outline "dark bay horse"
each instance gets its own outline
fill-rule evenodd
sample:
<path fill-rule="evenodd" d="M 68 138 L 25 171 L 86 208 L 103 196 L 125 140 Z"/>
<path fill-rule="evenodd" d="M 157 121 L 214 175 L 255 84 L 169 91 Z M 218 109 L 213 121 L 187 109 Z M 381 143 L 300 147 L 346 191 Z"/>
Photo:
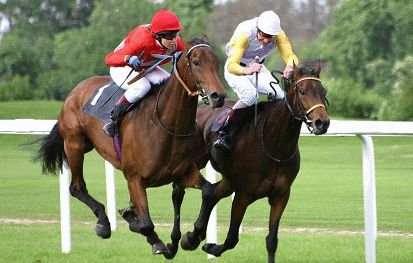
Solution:
<path fill-rule="evenodd" d="M 266 246 L 268 254 L 268 262 L 275 263 L 275 256 L 278 240 L 277 236 L 280 219 L 289 198 L 291 186 L 299 170 L 300 164 L 300 157 L 298 145 L 302 123 L 305 122 L 311 131 L 317 135 L 326 133 L 329 126 L 329 118 L 325 107 L 326 91 L 319 80 L 320 68 L 319 64 L 315 69 L 294 67 L 294 82 L 287 89 L 286 99 L 270 102 L 260 103 L 256 127 L 253 120 L 247 124 L 238 132 L 231 153 L 223 153 L 212 146 L 218 134 L 210 132 L 213 121 L 222 110 L 214 111 L 202 106 L 198 108 L 197 117 L 197 123 L 201 128 L 198 135 L 200 139 L 204 141 L 203 148 L 199 152 L 199 168 L 203 168 L 209 159 L 215 169 L 222 174 L 222 180 L 215 184 L 210 192 L 203 195 L 201 209 L 198 219 L 195 223 L 193 232 L 189 232 L 182 237 L 181 244 L 182 248 L 188 250 L 195 249 L 205 237 L 208 220 L 212 209 L 221 199 L 235 192 L 235 196 L 232 205 L 230 225 L 225 242 L 221 245 L 209 243 L 205 244 L 202 249 L 209 254 L 219 257 L 226 250 L 234 248 L 238 242 L 239 228 L 246 210 L 249 205 L 258 199 L 267 197 L 270 205 L 269 233 L 266 239 Z M 234 102 L 226 102 L 226 106 L 232 106 Z"/>
<path fill-rule="evenodd" d="M 163 254 L 167 259 L 175 257 L 181 236 L 180 227 L 180 209 L 186 187 L 201 188 L 211 186 L 202 176 L 193 159 L 197 143 L 195 119 L 198 101 L 198 91 L 207 92 L 211 108 L 220 107 L 224 104 L 225 90 L 219 76 L 219 61 L 205 39 L 194 39 L 185 43 L 186 49 L 176 63 L 175 73 L 158 89 L 154 89 L 139 103 L 135 109 L 126 114 L 119 128 L 122 151 L 122 159 L 118 158 L 111 138 L 105 135 L 102 129 L 103 123 L 97 119 L 86 114 L 81 110 L 95 90 L 111 81 L 110 77 L 96 76 L 84 80 L 73 89 L 65 101 L 56 124 L 49 135 L 43 138 L 39 154 L 45 172 L 56 172 L 66 160 L 72 175 L 70 187 L 71 195 L 87 205 L 97 217 L 96 234 L 102 238 L 109 238 L 111 234 L 110 224 L 103 205 L 92 197 L 88 192 L 83 173 L 84 154 L 94 149 L 115 167 L 123 172 L 129 191 L 134 215 L 123 215 L 128 222 L 130 230 L 144 235 L 151 246 L 154 254 Z M 173 242 L 166 246 L 157 236 L 148 209 L 146 187 L 158 187 L 173 182 L 172 200 L 175 214 L 171 237 Z"/>

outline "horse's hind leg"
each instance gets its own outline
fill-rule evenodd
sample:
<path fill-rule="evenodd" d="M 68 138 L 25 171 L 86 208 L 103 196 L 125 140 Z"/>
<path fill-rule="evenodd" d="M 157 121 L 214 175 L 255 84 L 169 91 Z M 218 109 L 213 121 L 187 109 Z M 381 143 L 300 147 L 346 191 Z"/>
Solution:
<path fill-rule="evenodd" d="M 269 233 L 266 238 L 266 246 L 268 254 L 268 263 L 275 263 L 275 253 L 277 248 L 278 242 L 278 231 L 280 219 L 289 199 L 289 191 L 274 198 L 270 198 L 269 201 L 271 207 L 269 223 Z"/>
<path fill-rule="evenodd" d="M 236 192 L 232 205 L 231 214 L 231 220 L 229 230 L 225 241 L 223 244 L 219 245 L 212 243 L 206 243 L 202 248 L 202 250 L 209 254 L 219 257 L 223 253 L 228 250 L 234 248 L 238 242 L 239 238 L 239 229 L 246 210 L 248 206 L 251 202 L 251 199 L 245 194 L 239 194 L 239 192 Z"/>
<path fill-rule="evenodd" d="M 108 218 L 106 214 L 104 205 L 95 200 L 92 196 L 89 195 L 83 176 L 83 167 L 85 146 L 82 138 L 74 140 L 69 140 L 65 139 L 64 146 L 72 176 L 72 179 L 70 187 L 70 191 L 71 195 L 87 205 L 93 212 L 98 219 L 96 226 L 96 234 L 100 237 L 105 239 L 111 237 L 111 231 L 110 224 Z"/>

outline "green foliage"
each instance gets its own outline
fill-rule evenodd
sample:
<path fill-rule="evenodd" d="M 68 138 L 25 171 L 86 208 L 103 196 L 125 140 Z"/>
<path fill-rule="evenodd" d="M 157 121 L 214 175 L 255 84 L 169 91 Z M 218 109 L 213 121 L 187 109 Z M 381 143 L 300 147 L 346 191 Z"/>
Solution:
<path fill-rule="evenodd" d="M 164 0 L 164 7 L 169 9 L 176 13 L 184 27 L 182 33 L 185 38 L 190 38 L 198 36 L 203 36 L 207 31 L 207 21 L 213 6 L 213 0 Z"/>
<path fill-rule="evenodd" d="M 380 58 L 386 59 L 391 58 L 392 52 L 392 34 L 394 30 L 394 21 L 386 0 L 368 0 L 364 1 L 350 0 L 342 2 L 338 9 L 336 9 L 333 15 L 333 21 L 327 28 L 323 35 L 323 55 L 330 63 L 332 74 L 340 76 L 353 76 L 363 84 L 367 84 L 365 64 L 375 59 Z"/>
<path fill-rule="evenodd" d="M 387 120 L 394 120 L 413 121 L 413 56 L 408 56 L 402 60 L 396 62 L 392 74 L 396 77 L 396 81 L 393 85 L 391 96 L 388 97 L 384 102 L 379 113 L 379 118 Z"/>
<path fill-rule="evenodd" d="M 403 58 L 408 55 L 413 55 L 413 16 L 412 18 L 413 10 L 413 6 L 410 1 L 406 0 L 393 0 L 389 2 L 389 7 L 393 17 L 394 25 L 394 30 L 392 34 L 392 47 L 394 58 L 399 60 Z"/>
<path fill-rule="evenodd" d="M 75 27 L 81 27 L 87 25 L 88 23 L 87 19 L 93 8 L 93 4 L 94 0 L 84 0 L 80 1 L 72 0 L 56 0 L 52 1 L 38 0 L 4 0 L 0 2 L 0 11 L 9 22 L 13 32 L 19 32 L 21 37 L 27 37 L 29 36 L 34 40 L 40 35 L 52 36 L 56 32 L 63 31 Z"/>
<path fill-rule="evenodd" d="M 44 77 L 49 75 L 56 67 L 52 60 L 54 50 L 53 47 L 53 38 L 56 33 L 72 28 L 81 27 L 88 24 L 87 19 L 93 7 L 93 0 L 74 1 L 59 0 L 53 1 L 36 0 L 30 1 L 20 0 L 12 1 L 6 0 L 0 2 L 0 11 L 3 17 L 9 21 L 10 30 L 5 33 L 0 43 L 0 76 L 2 83 L 8 90 L 0 93 L 0 100 L 15 99 L 24 99 L 39 96 L 43 97 L 46 93 L 42 92 L 44 86 L 38 89 L 39 83 L 45 83 Z M 30 86 L 30 90 L 26 92 L 28 86 Z"/>
<path fill-rule="evenodd" d="M 39 83 L 39 92 L 41 97 L 57 99 L 64 99 L 69 92 L 82 80 L 94 75 L 108 75 L 108 68 L 104 62 L 105 56 L 119 44 L 129 31 L 138 25 L 149 23 L 152 16 L 156 9 L 156 6 L 148 1 L 141 1 L 137 0 L 120 2 L 112 0 L 98 2 L 90 18 L 90 26 L 79 29 L 68 30 L 55 35 L 54 46 L 53 64 L 56 65 L 54 70 L 45 72 L 41 75 Z"/>
<path fill-rule="evenodd" d="M 369 0 L 365 1 L 349 0 L 344 0 L 334 12 L 332 21 L 318 39 L 310 44 L 303 53 L 307 59 L 318 56 L 327 61 L 328 68 L 327 77 L 333 79 L 330 83 L 330 99 L 336 106 L 337 114 L 349 117 L 375 118 L 399 120 L 407 120 L 411 115 L 409 107 L 394 106 L 396 101 L 407 101 L 411 87 L 408 78 L 404 80 L 396 74 L 395 67 L 395 62 L 413 54 L 413 19 L 411 15 L 413 7 L 402 0 L 389 1 L 381 0 Z M 384 102 L 380 108 L 376 106 Z M 361 108 L 365 102 L 365 109 Z M 404 67 L 405 71 L 410 67 Z M 345 80 L 351 78 L 351 81 Z M 397 109 L 395 112 L 391 109 Z"/>
<path fill-rule="evenodd" d="M 7 98 L 10 100 L 14 100 L 25 99 L 27 100 L 32 98 L 32 92 L 30 83 L 29 76 L 14 75 L 11 80 L 7 81 L 0 81 L 0 98 Z"/>
<path fill-rule="evenodd" d="M 370 91 L 363 91 L 363 87 L 352 79 L 348 78 L 329 78 L 323 79 L 323 83 L 328 87 L 328 92 L 327 97 L 330 102 L 329 114 L 338 115 L 343 117 L 362 118 L 376 118 L 376 115 L 382 100 L 380 96 Z"/>

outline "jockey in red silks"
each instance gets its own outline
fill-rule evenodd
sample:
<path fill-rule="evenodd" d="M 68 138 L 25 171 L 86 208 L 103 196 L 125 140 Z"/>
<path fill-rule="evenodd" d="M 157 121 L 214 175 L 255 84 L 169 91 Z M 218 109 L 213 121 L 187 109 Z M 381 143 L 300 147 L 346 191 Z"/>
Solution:
<path fill-rule="evenodd" d="M 110 119 L 103 128 L 104 132 L 109 136 L 113 137 L 116 132 L 118 124 L 128 107 L 132 104 L 143 98 L 151 89 L 151 84 L 158 84 L 169 78 L 170 74 L 159 66 L 157 66 L 150 71 L 145 73 L 144 77 L 133 83 L 129 84 L 127 82 L 137 76 L 139 72 L 152 66 L 159 61 L 152 55 L 172 55 L 178 51 L 184 51 L 184 45 L 178 33 L 183 28 L 177 16 L 173 12 L 166 10 L 160 10 L 152 16 L 151 24 L 136 26 L 116 48 L 113 52 L 109 53 L 105 58 L 105 62 L 110 68 L 110 74 L 114 82 L 122 88 L 126 90 L 124 94 L 115 105 L 111 113 Z M 170 61 L 170 59 L 166 59 L 159 64 L 164 64 Z"/>

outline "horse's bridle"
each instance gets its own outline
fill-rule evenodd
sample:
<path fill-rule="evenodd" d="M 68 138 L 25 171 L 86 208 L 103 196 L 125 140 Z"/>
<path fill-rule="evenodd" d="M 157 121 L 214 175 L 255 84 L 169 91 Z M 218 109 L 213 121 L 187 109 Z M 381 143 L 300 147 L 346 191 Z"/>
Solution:
<path fill-rule="evenodd" d="M 188 96 L 196 96 L 200 95 L 205 104 L 209 105 L 209 100 L 207 95 L 205 91 L 201 86 L 199 82 L 192 72 L 192 69 L 189 64 L 189 58 L 192 51 L 196 48 L 202 47 L 206 47 L 210 48 L 210 46 L 206 44 L 198 44 L 191 47 L 188 51 L 186 57 L 186 65 L 191 74 L 195 81 L 195 85 L 197 86 L 197 90 L 192 92 L 182 79 L 179 74 L 177 67 L 177 63 L 179 59 L 183 52 L 177 52 L 172 56 L 173 62 L 173 70 L 176 77 L 182 86 L 187 92 Z M 161 122 L 159 118 L 157 109 L 160 96 L 162 89 L 160 89 L 157 98 L 155 106 L 155 118 L 158 122 L 161 128 L 167 133 L 173 136 L 180 137 L 189 137 L 195 135 L 197 132 L 197 127 L 195 123 L 194 131 L 186 134 L 179 134 L 175 133 L 164 126 Z"/>
<path fill-rule="evenodd" d="M 182 53 L 180 52 L 175 53 L 173 60 L 174 73 L 176 77 L 181 84 L 183 88 L 187 91 L 189 97 L 190 96 L 196 96 L 200 95 L 204 103 L 208 105 L 209 104 L 209 100 L 207 95 L 205 91 L 201 86 L 199 82 L 193 73 L 192 69 L 189 64 L 189 58 L 191 53 L 195 48 L 204 47 L 211 48 L 209 45 L 205 44 L 199 44 L 192 46 L 188 51 L 186 57 L 186 65 L 191 74 L 195 81 L 195 85 L 197 86 L 197 90 L 195 91 L 191 91 L 186 84 L 182 79 L 179 74 L 177 67 L 177 63 Z"/>
<path fill-rule="evenodd" d="M 308 130 L 312 133 L 313 133 L 313 129 L 311 127 L 312 120 L 308 117 L 311 112 L 315 109 L 319 107 L 326 108 L 324 104 L 322 103 L 316 104 L 312 106 L 308 109 L 304 109 L 297 93 L 298 92 L 297 85 L 301 82 L 306 80 L 310 80 L 317 81 L 321 83 L 321 79 L 314 77 L 303 77 L 303 78 L 296 80 L 294 84 L 293 85 L 294 91 L 296 94 L 296 104 L 300 111 L 298 116 L 291 107 L 286 97 L 285 98 L 289 111 L 290 111 L 294 118 L 305 123 L 307 127 Z"/>

